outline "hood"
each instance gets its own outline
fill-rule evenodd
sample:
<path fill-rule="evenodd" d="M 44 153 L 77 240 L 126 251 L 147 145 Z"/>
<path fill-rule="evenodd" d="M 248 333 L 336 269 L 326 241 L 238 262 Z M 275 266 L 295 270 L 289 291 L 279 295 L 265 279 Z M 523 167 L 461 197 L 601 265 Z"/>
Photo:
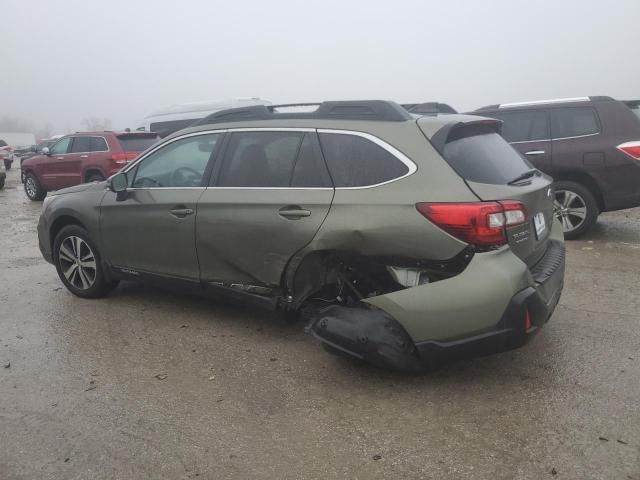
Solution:
<path fill-rule="evenodd" d="M 101 182 L 96 182 L 81 184 L 66 188 L 58 190 L 54 192 L 50 192 L 49 196 L 54 196 L 72 193 L 78 193 L 76 192 L 103 190 L 106 188 L 106 181 Z"/>

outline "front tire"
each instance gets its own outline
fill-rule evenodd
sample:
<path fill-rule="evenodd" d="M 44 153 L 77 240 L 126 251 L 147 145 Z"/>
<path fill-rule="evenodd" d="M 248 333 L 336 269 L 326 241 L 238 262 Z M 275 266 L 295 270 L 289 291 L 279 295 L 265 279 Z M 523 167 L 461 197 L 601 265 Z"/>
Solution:
<path fill-rule="evenodd" d="M 5 167 L 6 170 L 10 170 L 12 165 L 13 160 L 4 159 L 4 163 Z"/>
<path fill-rule="evenodd" d="M 5 183 L 5 177 L 1 177 L 3 178 L 0 178 L 0 189 L 1 191 L 4 187 Z"/>
<path fill-rule="evenodd" d="M 24 184 L 25 192 L 30 200 L 35 201 L 42 201 L 45 197 L 47 193 L 41 186 L 38 181 L 36 177 L 31 173 L 27 173 L 25 176 L 25 180 Z"/>
<path fill-rule="evenodd" d="M 580 237 L 590 230 L 596 221 L 599 214 L 599 209 L 594 195 L 589 189 L 579 183 L 568 181 L 559 181 L 555 183 L 554 215 L 559 219 L 563 227 L 564 235 L 565 239 L 572 240 Z"/>
<path fill-rule="evenodd" d="M 81 298 L 97 298 L 104 297 L 116 287 L 118 282 L 107 278 L 99 251 L 84 228 L 76 225 L 70 225 L 62 229 L 55 238 L 53 249 L 54 261 L 59 277 L 70 292 Z"/>

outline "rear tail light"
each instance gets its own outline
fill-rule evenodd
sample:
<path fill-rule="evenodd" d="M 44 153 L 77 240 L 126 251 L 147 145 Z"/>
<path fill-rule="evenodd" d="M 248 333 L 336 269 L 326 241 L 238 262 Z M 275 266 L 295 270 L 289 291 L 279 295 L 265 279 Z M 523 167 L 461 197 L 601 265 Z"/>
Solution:
<path fill-rule="evenodd" d="M 480 246 L 500 246 L 506 244 L 506 237 L 505 228 L 525 223 L 527 219 L 527 211 L 521 202 L 510 200 L 496 202 L 444 203 L 416 203 L 417 210 L 425 217 L 442 229 L 453 236 L 467 243 Z"/>
<path fill-rule="evenodd" d="M 138 153 L 134 153 L 128 152 L 130 153 L 123 153 L 113 154 L 111 158 L 112 161 L 117 164 L 125 164 L 136 158 L 138 155 Z"/>
<path fill-rule="evenodd" d="M 640 160 L 640 141 L 632 141 L 630 142 L 626 142 L 616 147 L 624 153 L 637 160 Z"/>

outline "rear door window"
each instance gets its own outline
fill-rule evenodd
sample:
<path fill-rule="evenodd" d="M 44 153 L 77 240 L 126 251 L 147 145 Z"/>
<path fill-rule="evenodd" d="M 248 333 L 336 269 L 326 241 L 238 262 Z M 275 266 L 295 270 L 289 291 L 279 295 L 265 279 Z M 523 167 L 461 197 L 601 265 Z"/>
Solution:
<path fill-rule="evenodd" d="M 300 149 L 294 168 L 291 181 L 291 187 L 300 188 L 320 188 L 333 187 L 322 157 L 317 138 L 316 133 L 306 133 L 302 142 Z"/>
<path fill-rule="evenodd" d="M 217 186 L 226 187 L 262 187 L 266 188 L 283 187 L 289 187 L 296 158 L 298 157 L 304 134 L 300 132 L 274 132 L 262 131 L 260 132 L 238 132 L 232 133 L 227 147 L 222 166 L 218 179 Z"/>
<path fill-rule="evenodd" d="M 86 136 L 80 136 L 78 137 L 74 137 L 73 142 L 71 148 L 71 153 L 85 153 L 90 152 L 90 137 Z"/>
<path fill-rule="evenodd" d="M 502 132 L 502 136 L 510 143 L 516 142 L 537 141 L 546 140 L 550 139 L 550 134 L 548 120 L 546 112 L 542 111 L 527 111 L 525 112 L 510 112 L 508 113 L 498 112 L 488 115 L 503 121 Z"/>
<path fill-rule="evenodd" d="M 553 109 L 551 112 L 551 128 L 552 138 L 556 139 L 596 134 L 600 132 L 598 118 L 595 109 L 588 107 L 573 108 Z"/>
<path fill-rule="evenodd" d="M 352 134 L 332 133 L 319 133 L 323 153 L 332 179 L 335 187 L 360 187 L 381 184 L 401 177 L 409 173 L 409 167 L 394 155 L 369 139 Z"/>
<path fill-rule="evenodd" d="M 90 151 L 95 152 L 101 152 L 108 151 L 108 147 L 104 138 L 102 137 L 91 137 L 91 144 Z"/>
<path fill-rule="evenodd" d="M 443 156 L 457 173 L 464 179 L 474 182 L 492 184 L 506 184 L 523 173 L 533 168 L 522 156 L 497 133 L 492 128 L 484 126 L 474 126 L 470 127 L 464 127 L 452 132 L 444 148 Z"/>

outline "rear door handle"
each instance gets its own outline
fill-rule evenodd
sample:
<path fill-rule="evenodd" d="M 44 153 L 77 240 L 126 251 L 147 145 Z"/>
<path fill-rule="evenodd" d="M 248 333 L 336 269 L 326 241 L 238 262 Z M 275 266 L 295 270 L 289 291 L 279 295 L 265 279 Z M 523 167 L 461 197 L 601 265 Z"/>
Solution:
<path fill-rule="evenodd" d="M 289 206 L 279 209 L 279 215 L 285 218 L 290 219 L 298 219 L 304 217 L 308 217 L 311 215 L 311 211 L 302 208 L 298 206 Z"/>
<path fill-rule="evenodd" d="M 88 155 L 80 155 L 80 158 L 88 158 Z"/>
<path fill-rule="evenodd" d="M 170 213 L 175 216 L 179 218 L 183 218 L 194 213 L 194 210 L 190 208 L 175 208 L 170 211 Z"/>
<path fill-rule="evenodd" d="M 526 152 L 525 155 L 532 156 L 544 155 L 545 153 L 545 151 L 541 150 L 531 150 L 533 151 Z"/>
<path fill-rule="evenodd" d="M 61 156 L 56 158 L 59 160 L 65 159 L 63 158 L 65 157 Z"/>

